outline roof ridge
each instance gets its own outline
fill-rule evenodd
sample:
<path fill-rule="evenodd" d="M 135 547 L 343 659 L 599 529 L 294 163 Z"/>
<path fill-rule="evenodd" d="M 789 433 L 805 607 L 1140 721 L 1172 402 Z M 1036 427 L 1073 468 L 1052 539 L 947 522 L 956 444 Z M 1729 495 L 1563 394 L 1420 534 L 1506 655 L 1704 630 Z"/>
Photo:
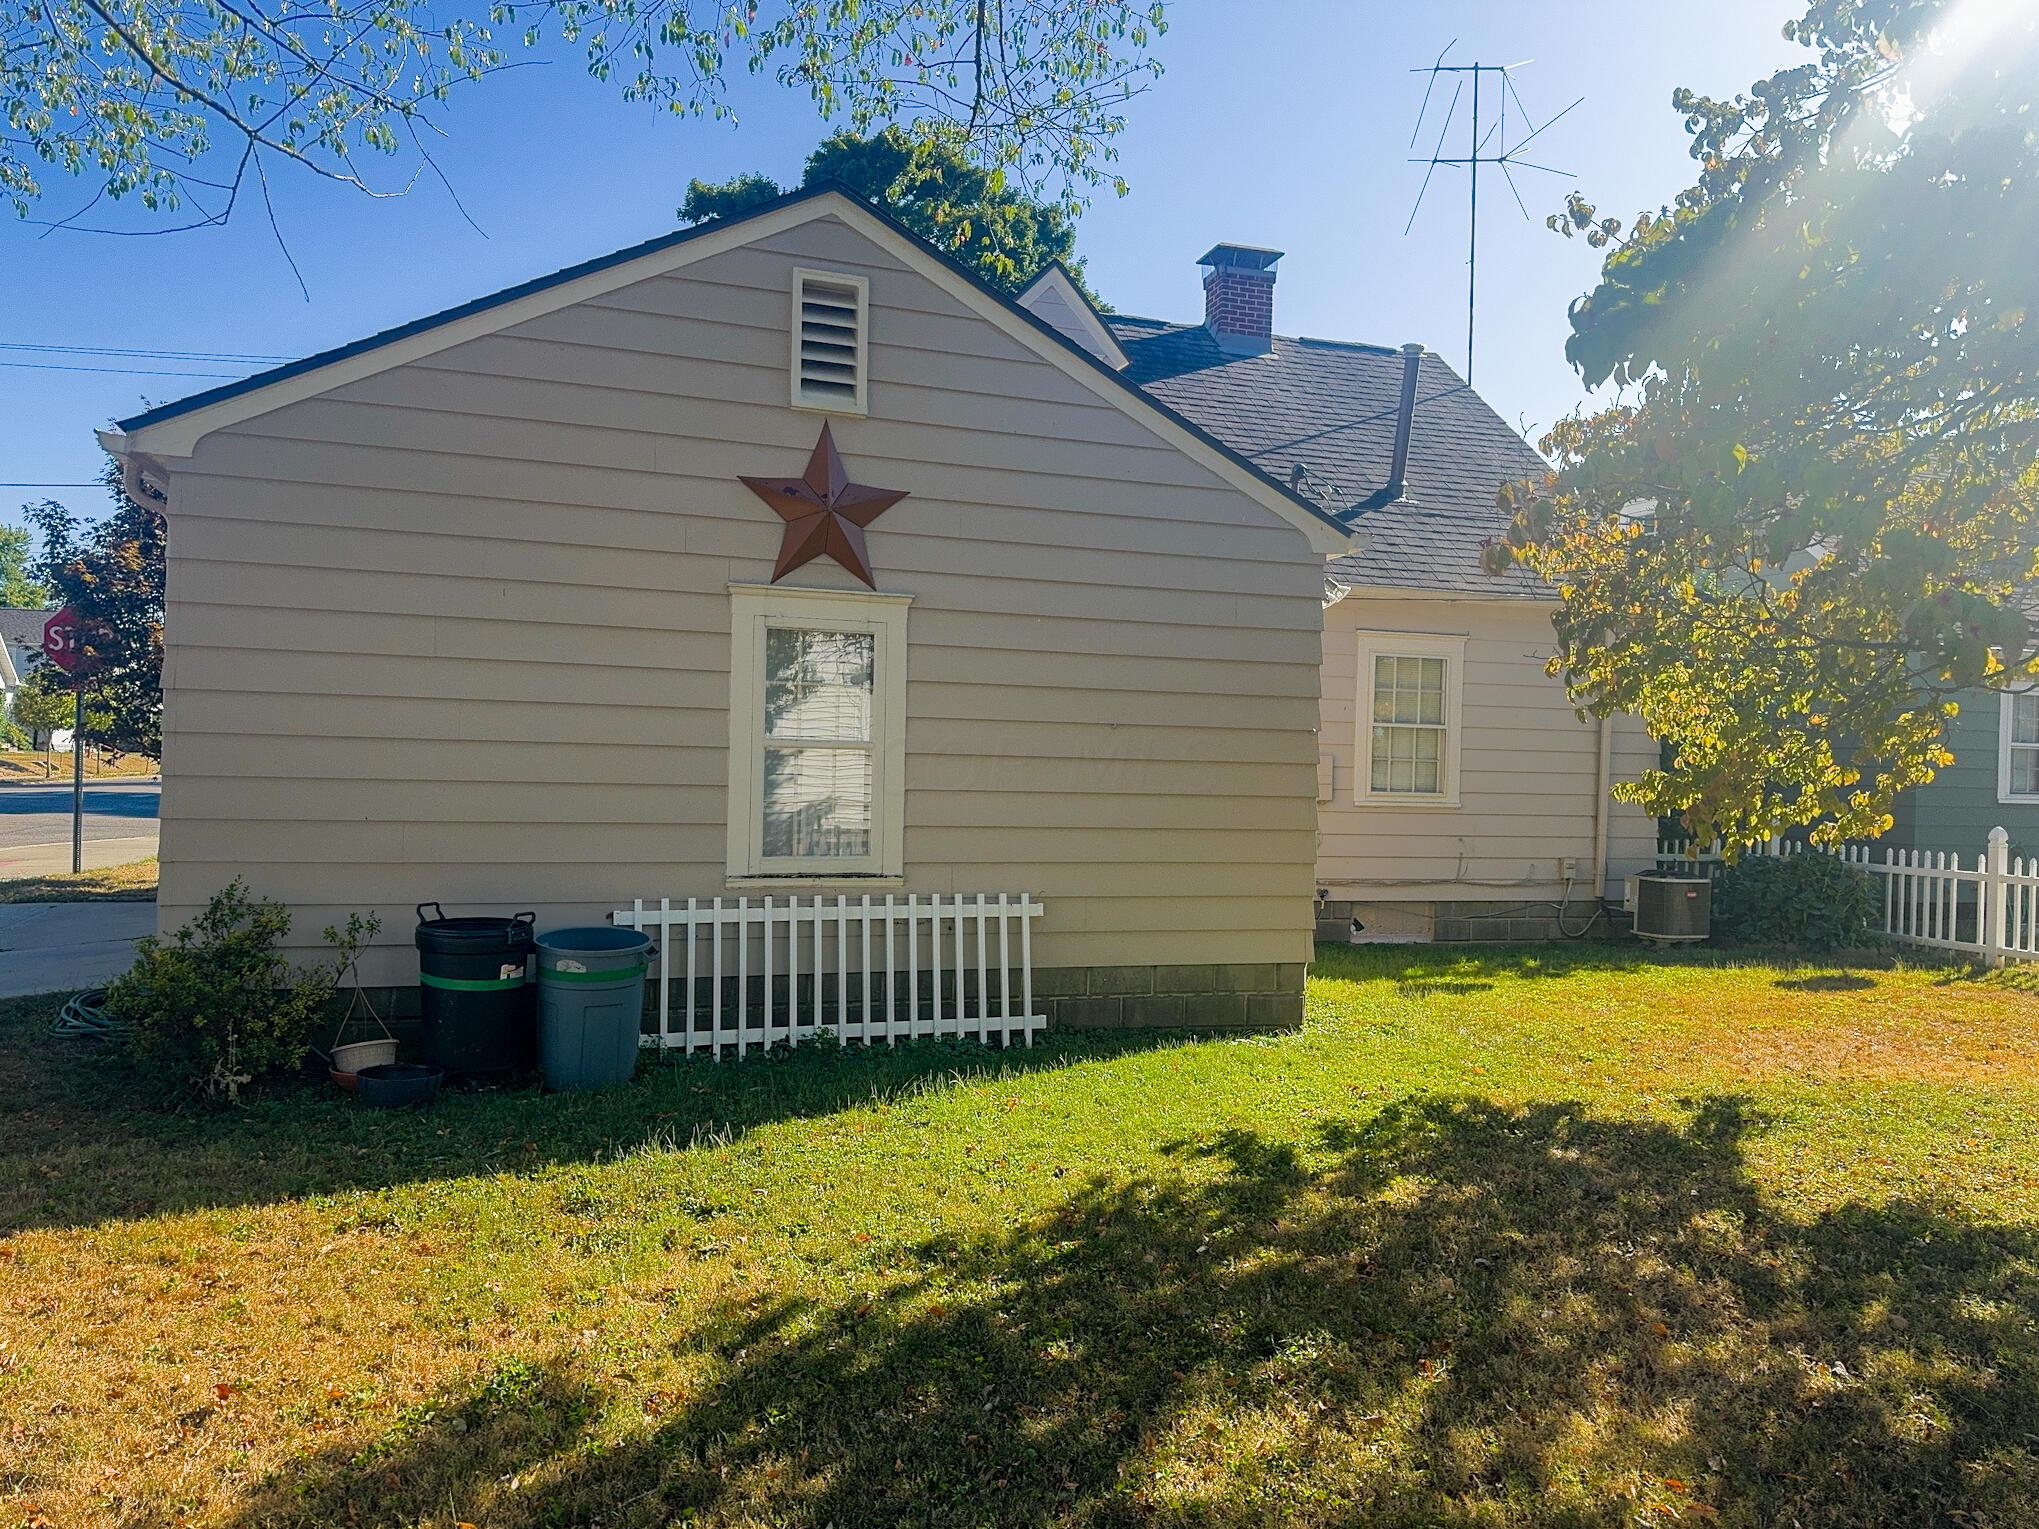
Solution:
<path fill-rule="evenodd" d="M 1304 335 L 1287 335 L 1276 333 L 1270 338 L 1292 344 L 1353 350 L 1388 356 L 1398 356 L 1403 353 L 1400 346 L 1355 340 L 1346 340 Z M 1204 325 L 1194 322 L 1156 318 L 1114 311 L 1101 315 L 1107 324 L 1118 322 L 1157 326 L 1186 332 L 1204 329 Z M 1437 353 L 1425 346 L 1424 355 L 1437 357 Z"/>

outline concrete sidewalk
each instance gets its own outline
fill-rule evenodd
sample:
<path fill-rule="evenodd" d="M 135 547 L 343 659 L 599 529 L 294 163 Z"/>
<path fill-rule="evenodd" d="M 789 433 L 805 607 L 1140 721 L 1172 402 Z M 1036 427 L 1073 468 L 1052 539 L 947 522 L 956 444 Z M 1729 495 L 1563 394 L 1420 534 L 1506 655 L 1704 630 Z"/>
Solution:
<path fill-rule="evenodd" d="M 154 903 L 107 902 L 79 903 L 28 903 L 0 906 L 0 998 L 54 992 L 69 992 L 102 985 L 132 964 L 134 941 L 155 930 L 156 910 Z"/>

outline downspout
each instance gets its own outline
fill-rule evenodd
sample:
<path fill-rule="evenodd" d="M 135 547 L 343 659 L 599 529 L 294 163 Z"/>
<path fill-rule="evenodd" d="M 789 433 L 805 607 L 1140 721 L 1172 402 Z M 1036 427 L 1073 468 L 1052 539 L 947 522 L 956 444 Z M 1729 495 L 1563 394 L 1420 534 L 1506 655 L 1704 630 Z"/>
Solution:
<path fill-rule="evenodd" d="M 159 464 L 132 449 L 124 432 L 109 428 L 97 430 L 96 436 L 100 446 L 120 464 L 122 490 L 134 504 L 158 514 L 167 506 L 169 498 L 168 483 L 169 475 Z"/>
<path fill-rule="evenodd" d="M 1605 901 L 1609 866 L 1610 817 L 1609 808 L 1611 792 L 1613 725 L 1611 717 L 1601 717 L 1598 721 L 1596 787 L 1594 809 L 1594 834 L 1593 849 L 1594 899 Z"/>
<path fill-rule="evenodd" d="M 129 499 L 138 506 L 148 506 L 152 500 L 146 486 L 141 466 L 132 456 L 119 457 L 121 464 L 122 488 Z"/>

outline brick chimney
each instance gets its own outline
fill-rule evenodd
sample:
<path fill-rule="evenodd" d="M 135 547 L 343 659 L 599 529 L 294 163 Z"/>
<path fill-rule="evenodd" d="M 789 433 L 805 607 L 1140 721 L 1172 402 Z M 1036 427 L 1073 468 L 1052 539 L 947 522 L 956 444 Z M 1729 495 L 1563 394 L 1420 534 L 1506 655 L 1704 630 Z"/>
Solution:
<path fill-rule="evenodd" d="M 1281 251 L 1234 244 L 1218 244 L 1197 262 L 1205 269 L 1206 325 L 1224 351 L 1240 355 L 1262 354 L 1272 347 L 1272 295 L 1276 277 L 1274 266 L 1282 257 Z"/>

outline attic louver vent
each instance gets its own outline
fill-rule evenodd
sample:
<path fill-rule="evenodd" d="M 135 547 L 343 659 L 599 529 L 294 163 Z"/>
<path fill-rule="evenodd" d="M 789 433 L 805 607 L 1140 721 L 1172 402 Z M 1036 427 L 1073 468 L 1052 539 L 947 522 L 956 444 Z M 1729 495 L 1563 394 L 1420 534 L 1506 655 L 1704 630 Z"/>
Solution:
<path fill-rule="evenodd" d="M 794 325 L 792 337 L 792 401 L 795 406 L 858 414 L 865 413 L 867 283 L 861 278 L 801 270 L 794 272 Z"/>

